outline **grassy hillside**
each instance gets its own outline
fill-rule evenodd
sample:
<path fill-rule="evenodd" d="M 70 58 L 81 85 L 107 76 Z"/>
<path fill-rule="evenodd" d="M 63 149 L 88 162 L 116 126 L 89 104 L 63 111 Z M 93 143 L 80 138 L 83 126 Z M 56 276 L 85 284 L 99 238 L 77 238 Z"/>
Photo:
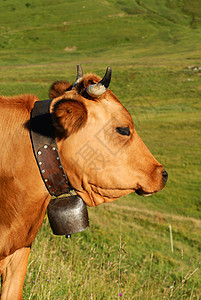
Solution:
<path fill-rule="evenodd" d="M 90 0 L 86 1 L 68 1 L 60 0 L 56 2 L 51 0 L 42 1 L 16 0 L 5 0 L 1 2 L 0 21 L 1 35 L 0 33 L 1 64 L 9 65 L 37 63 L 66 62 L 79 59 L 84 60 L 90 64 L 94 61 L 102 59 L 111 61 L 111 55 L 115 60 L 120 59 L 123 64 L 128 58 L 131 63 L 135 58 L 150 56 L 173 54 L 177 54 L 177 58 L 183 56 L 192 56 L 192 52 L 199 55 L 200 35 L 200 20 L 201 4 L 198 4 L 196 0 L 193 1 L 194 5 L 185 0 L 165 0 L 159 1 L 155 0 L 135 1 L 114 1 L 112 0 L 99 2 Z"/>
<path fill-rule="evenodd" d="M 199 299 L 201 292 L 201 274 L 200 270 L 201 232 L 200 210 L 201 146 L 201 76 L 201 5 L 199 1 L 175 0 L 98 1 L 36 0 L 3 0 L 0 5 L 0 94 L 9 95 L 21 93 L 35 93 L 41 100 L 47 98 L 49 86 L 54 80 L 63 79 L 75 80 L 76 63 L 81 63 L 85 72 L 95 72 L 101 76 L 109 64 L 113 70 L 111 88 L 133 116 L 137 131 L 156 158 L 163 163 L 169 174 L 168 186 L 161 192 L 148 198 L 131 195 L 122 198 L 111 204 L 89 209 L 90 219 L 90 229 L 83 233 L 74 235 L 71 240 L 53 236 L 46 219 L 33 245 L 25 284 L 24 299 L 119 299 L 122 292 L 122 299 Z M 173 231 L 174 253 L 170 249 L 169 227 L 170 223 Z"/>

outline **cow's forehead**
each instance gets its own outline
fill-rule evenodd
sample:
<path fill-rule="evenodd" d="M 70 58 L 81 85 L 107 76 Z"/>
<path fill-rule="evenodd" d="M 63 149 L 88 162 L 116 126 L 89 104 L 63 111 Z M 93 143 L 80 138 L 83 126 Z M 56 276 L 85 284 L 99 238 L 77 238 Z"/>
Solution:
<path fill-rule="evenodd" d="M 113 93 L 111 90 L 107 90 L 103 97 L 102 98 L 97 105 L 98 107 L 102 107 L 103 112 L 104 112 L 107 114 L 108 118 L 113 120 L 114 123 L 120 126 L 128 126 L 132 127 L 133 125 L 133 120 L 130 114 L 127 110 L 123 105 Z"/>

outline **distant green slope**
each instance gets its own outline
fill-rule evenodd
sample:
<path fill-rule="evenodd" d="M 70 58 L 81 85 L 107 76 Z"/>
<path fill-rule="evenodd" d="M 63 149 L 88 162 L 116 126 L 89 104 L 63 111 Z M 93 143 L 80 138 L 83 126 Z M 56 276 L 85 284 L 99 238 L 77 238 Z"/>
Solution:
<path fill-rule="evenodd" d="M 155 0 L 117 1 L 110 0 L 101 2 L 96 0 L 81 1 L 79 0 L 71 1 L 61 0 L 57 1 L 49 0 L 43 1 L 37 0 L 33 1 L 25 0 L 3 0 L 0 5 L 0 65 L 42 62 L 48 61 L 51 51 L 51 57 L 56 61 L 62 61 L 85 56 L 106 58 L 110 55 L 120 57 L 127 51 L 138 57 L 149 55 L 153 56 L 167 53 L 182 53 L 191 52 L 196 54 L 195 48 L 201 46 L 201 18 L 201 3 L 195 0 L 190 2 L 185 0 L 165 0 L 159 1 Z M 32 53 L 38 53 L 37 58 Z"/>

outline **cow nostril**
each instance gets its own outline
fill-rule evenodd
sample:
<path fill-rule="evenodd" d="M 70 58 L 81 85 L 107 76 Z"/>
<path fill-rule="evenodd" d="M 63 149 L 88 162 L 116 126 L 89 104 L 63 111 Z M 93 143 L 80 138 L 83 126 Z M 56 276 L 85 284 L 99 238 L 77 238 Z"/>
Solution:
<path fill-rule="evenodd" d="M 168 174 L 164 169 L 162 172 L 163 179 L 165 184 L 166 184 L 168 178 Z"/>

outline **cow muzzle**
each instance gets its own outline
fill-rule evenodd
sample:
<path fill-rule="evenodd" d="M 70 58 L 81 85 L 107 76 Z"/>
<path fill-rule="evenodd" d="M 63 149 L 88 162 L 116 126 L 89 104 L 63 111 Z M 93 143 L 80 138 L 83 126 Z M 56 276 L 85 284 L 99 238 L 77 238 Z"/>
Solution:
<path fill-rule="evenodd" d="M 148 190 L 144 188 L 142 187 L 144 186 L 138 185 L 138 187 L 135 191 L 138 195 L 143 196 L 149 196 L 163 189 L 165 186 L 167 182 L 168 178 L 168 173 L 163 169 L 161 173 L 160 174 L 160 182 L 161 182 L 160 184 L 155 190 L 151 191 L 150 187 Z"/>

